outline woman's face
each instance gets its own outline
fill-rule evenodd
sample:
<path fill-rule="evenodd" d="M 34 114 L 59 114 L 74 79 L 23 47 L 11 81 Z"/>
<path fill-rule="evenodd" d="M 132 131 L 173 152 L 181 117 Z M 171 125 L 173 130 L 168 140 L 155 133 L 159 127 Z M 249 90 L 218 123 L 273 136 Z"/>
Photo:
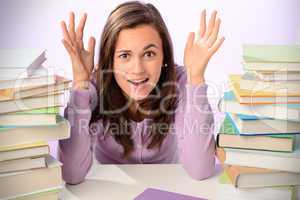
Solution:
<path fill-rule="evenodd" d="M 114 55 L 114 67 L 113 65 L 114 76 L 119 86 L 125 94 L 128 97 L 134 100 L 140 100 L 146 98 L 154 88 L 159 80 L 163 63 L 163 50 L 161 38 L 156 30 L 151 25 L 141 25 L 134 28 L 124 29 L 120 32 L 116 44 L 116 49 Z"/>

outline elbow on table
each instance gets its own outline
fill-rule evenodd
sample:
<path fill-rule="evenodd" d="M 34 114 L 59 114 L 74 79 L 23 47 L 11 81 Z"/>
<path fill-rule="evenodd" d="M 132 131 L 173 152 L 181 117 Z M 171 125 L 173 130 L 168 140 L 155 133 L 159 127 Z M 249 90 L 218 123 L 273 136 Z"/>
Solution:
<path fill-rule="evenodd" d="M 68 161 L 70 162 L 63 162 L 62 171 L 62 175 L 63 179 L 67 184 L 74 185 L 78 184 L 83 182 L 92 165 L 92 161 L 85 162 L 83 163 L 74 162 Z"/>
<path fill-rule="evenodd" d="M 63 153 L 62 149 L 60 146 L 58 155 L 58 159 L 62 164 L 61 171 L 62 169 L 62 177 L 65 182 L 72 185 L 78 184 L 83 182 L 93 163 L 93 161 L 92 154 L 88 152 L 86 156 L 86 153 L 75 152 L 72 156 L 69 152 L 65 152 Z M 85 155 L 80 157 L 74 156 L 75 155 L 80 155 L 83 154 Z"/>
<path fill-rule="evenodd" d="M 211 162 L 204 164 L 204 165 L 200 163 L 198 164 L 196 163 L 189 167 L 188 166 L 184 166 L 184 167 L 186 171 L 190 177 L 196 180 L 204 180 L 209 178 L 213 176 L 215 171 L 215 161 L 214 158 Z"/>
<path fill-rule="evenodd" d="M 85 179 L 86 173 L 80 173 L 76 170 L 69 169 L 63 168 L 62 169 L 62 176 L 64 181 L 68 184 L 72 185 L 76 185 L 82 183 Z"/>

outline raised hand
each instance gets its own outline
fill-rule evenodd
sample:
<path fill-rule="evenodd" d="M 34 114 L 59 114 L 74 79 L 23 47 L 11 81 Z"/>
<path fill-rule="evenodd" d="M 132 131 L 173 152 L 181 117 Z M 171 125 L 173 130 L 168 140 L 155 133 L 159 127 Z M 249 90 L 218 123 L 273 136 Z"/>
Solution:
<path fill-rule="evenodd" d="M 216 10 L 212 13 L 209 21 L 208 28 L 206 25 L 206 10 L 203 10 L 201 14 L 200 27 L 199 32 L 195 33 L 193 32 L 189 34 L 185 49 L 184 56 L 184 64 L 187 70 L 188 82 L 192 84 L 200 84 L 205 82 L 204 74 L 208 63 L 210 59 L 214 54 L 220 47 L 225 39 L 224 37 L 218 38 L 218 36 L 221 20 L 220 18 L 216 19 L 217 14 Z"/>
<path fill-rule="evenodd" d="M 61 26 L 63 33 L 63 37 L 62 42 L 68 53 L 71 59 L 72 64 L 73 76 L 73 86 L 77 85 L 80 87 L 85 83 L 90 80 L 92 71 L 94 67 L 94 58 L 95 44 L 96 42 L 94 37 L 90 37 L 88 42 L 88 46 L 87 51 L 84 47 L 83 38 L 84 27 L 87 19 L 87 14 L 84 14 L 81 18 L 78 26 L 75 32 L 75 16 L 73 12 L 71 12 L 69 18 L 69 24 L 67 28 L 65 21 L 61 21 Z"/>

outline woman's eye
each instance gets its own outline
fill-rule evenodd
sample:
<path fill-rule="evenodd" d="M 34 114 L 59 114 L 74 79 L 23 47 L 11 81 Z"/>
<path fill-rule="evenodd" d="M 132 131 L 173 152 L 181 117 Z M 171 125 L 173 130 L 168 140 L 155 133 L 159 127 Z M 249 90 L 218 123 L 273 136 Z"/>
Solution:
<path fill-rule="evenodd" d="M 124 59 L 128 59 L 129 55 L 124 53 L 124 54 L 119 55 L 119 58 Z"/>
<path fill-rule="evenodd" d="M 147 57 L 152 57 L 156 55 L 155 52 L 151 51 L 147 52 L 143 55 Z"/>

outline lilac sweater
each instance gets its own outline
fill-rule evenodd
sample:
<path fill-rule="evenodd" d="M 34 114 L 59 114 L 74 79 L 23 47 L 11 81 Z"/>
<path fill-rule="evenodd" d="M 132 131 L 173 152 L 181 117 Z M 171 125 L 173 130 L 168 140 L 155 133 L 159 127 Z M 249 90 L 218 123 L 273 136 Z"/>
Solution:
<path fill-rule="evenodd" d="M 88 90 L 70 90 L 70 99 L 64 113 L 65 118 L 69 120 L 71 127 L 71 136 L 69 139 L 59 140 L 59 146 L 58 157 L 63 164 L 62 171 L 64 180 L 70 184 L 76 184 L 83 181 L 90 168 L 95 157 L 100 164 L 126 164 L 169 163 L 181 163 L 188 174 L 193 178 L 199 180 L 207 178 L 213 174 L 215 166 L 215 143 L 213 135 L 214 123 L 212 111 L 207 98 L 207 85 L 188 85 L 185 71 L 183 67 L 176 66 L 177 78 L 179 93 L 179 102 L 175 116 L 175 122 L 163 142 L 160 150 L 156 149 L 150 150 L 146 148 L 150 141 L 149 136 L 149 127 L 152 123 L 151 119 L 145 119 L 140 122 L 133 122 L 133 130 L 134 150 L 127 159 L 122 158 L 122 146 L 115 142 L 113 137 L 103 128 L 101 121 L 89 126 L 89 122 L 91 118 L 91 113 L 98 103 L 98 99 L 94 83 L 90 82 L 90 86 Z"/>

